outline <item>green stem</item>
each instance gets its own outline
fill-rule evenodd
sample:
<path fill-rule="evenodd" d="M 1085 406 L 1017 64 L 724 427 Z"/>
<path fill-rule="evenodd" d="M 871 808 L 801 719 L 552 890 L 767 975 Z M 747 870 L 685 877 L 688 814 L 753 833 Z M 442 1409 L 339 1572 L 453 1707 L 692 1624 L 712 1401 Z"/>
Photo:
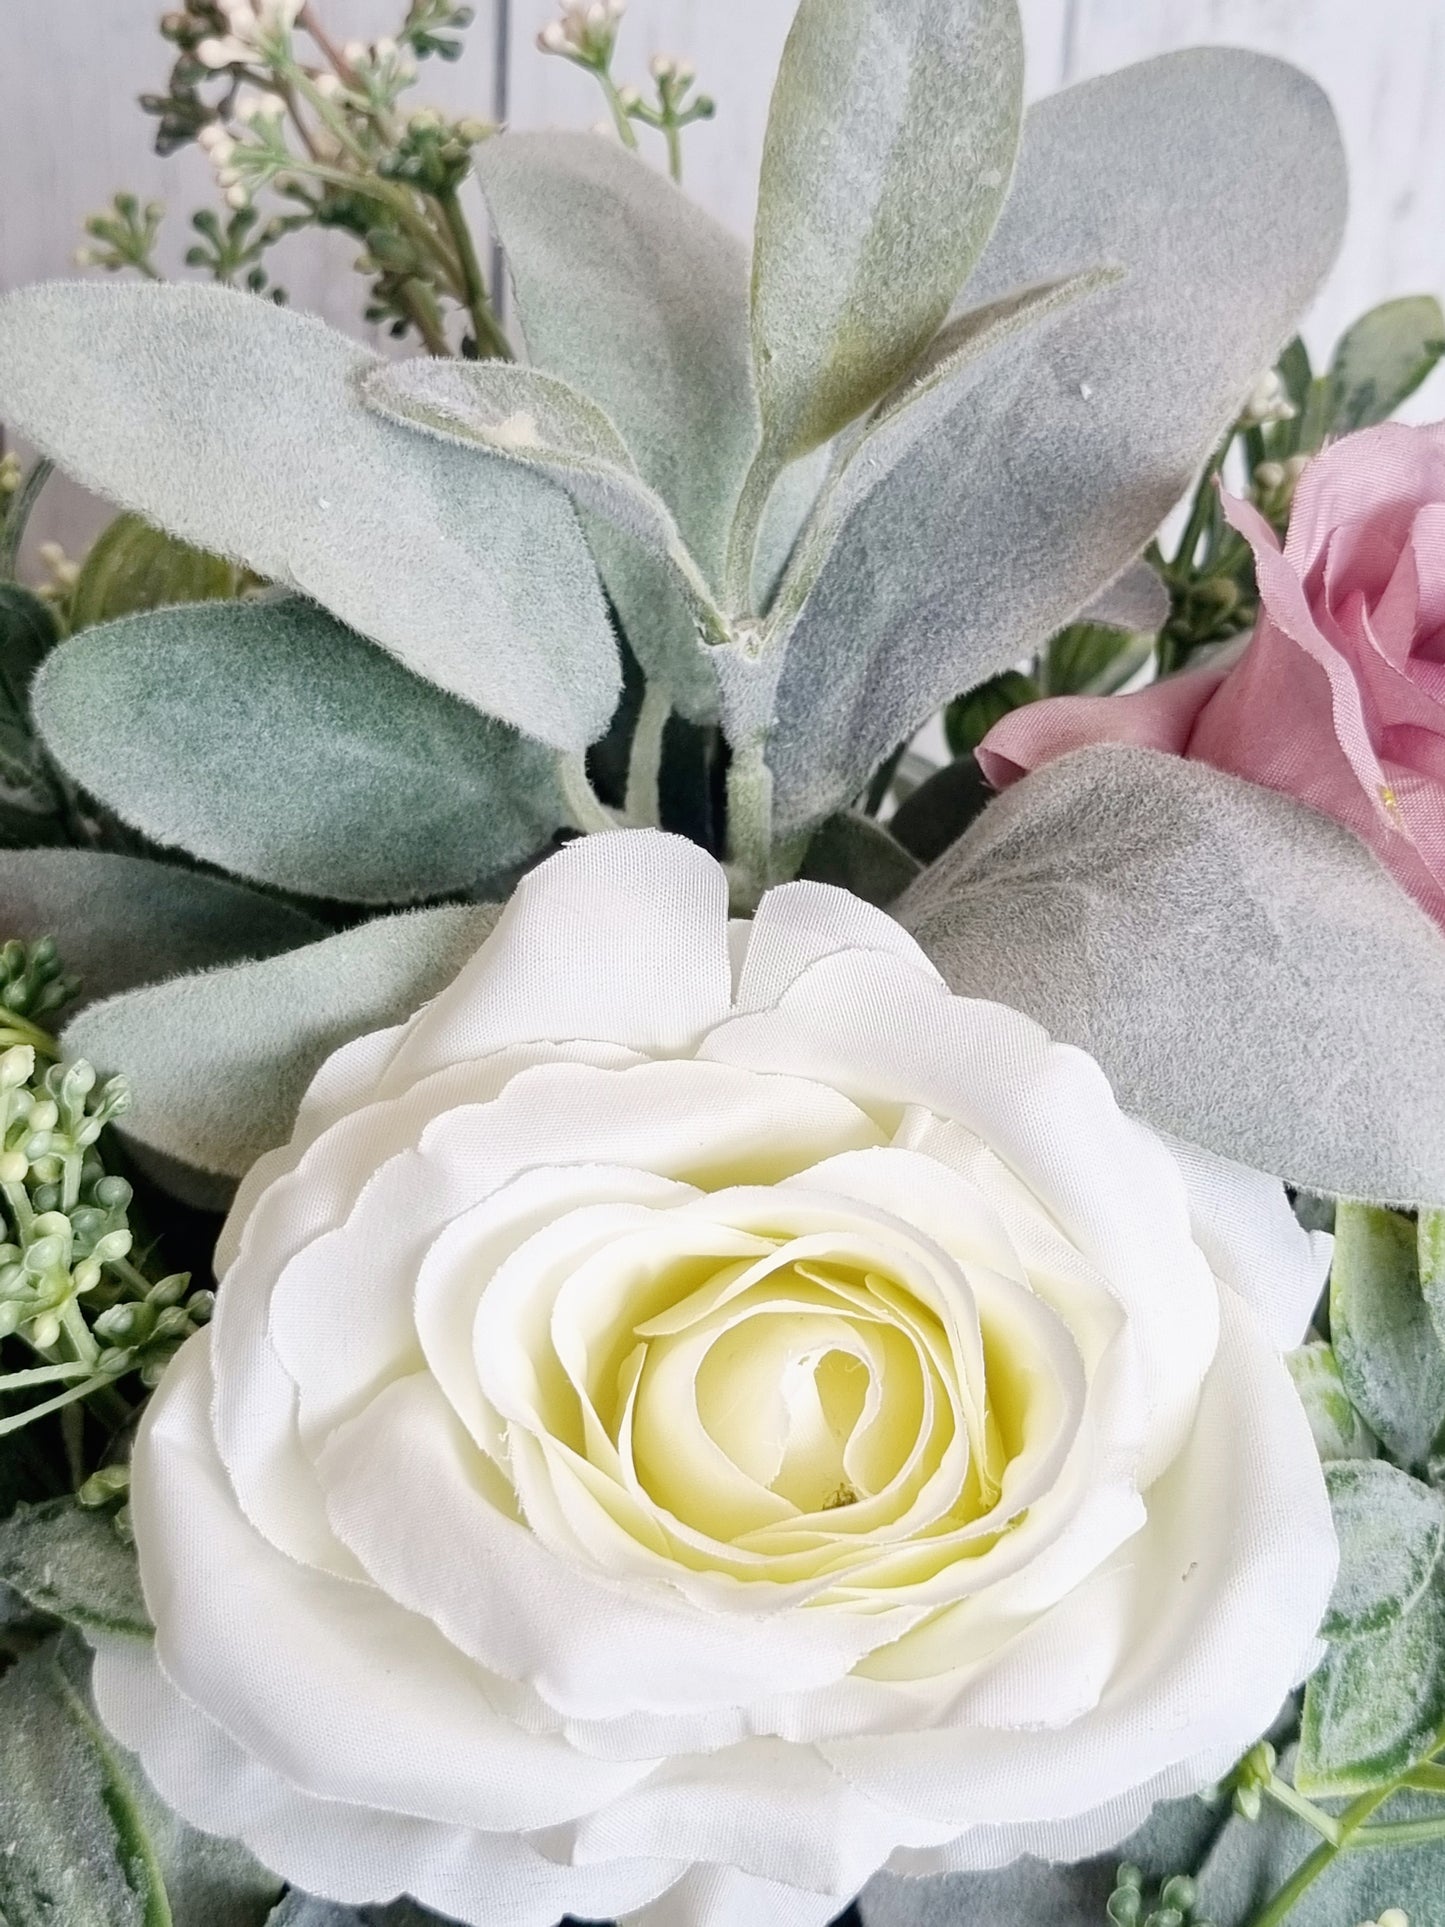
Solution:
<path fill-rule="evenodd" d="M 617 821 L 596 795 L 586 771 L 585 758 L 582 754 L 560 754 L 557 759 L 560 782 L 565 802 L 575 828 L 587 833 L 610 831 L 619 828 Z"/>
<path fill-rule="evenodd" d="M 740 914 L 750 914 L 771 882 L 772 854 L 773 778 L 765 757 L 763 739 L 735 750 L 727 781 L 728 847 L 735 905 Z"/>
<path fill-rule="evenodd" d="M 635 726 L 630 751 L 624 811 L 630 821 L 641 824 L 659 824 L 661 820 L 660 795 L 660 773 L 666 726 L 672 707 L 670 692 L 663 684 L 649 679 Z"/>
<path fill-rule="evenodd" d="M 110 1386 L 111 1376 L 103 1373 L 94 1375 L 53 1398 L 23 1411 L 0 1419 L 0 1437 L 6 1436 L 39 1419 Z"/>
<path fill-rule="evenodd" d="M 626 148 L 635 152 L 639 145 L 636 131 L 622 103 L 619 92 L 607 68 L 598 66 L 593 68 L 606 100 L 619 137 Z"/>
<path fill-rule="evenodd" d="M 42 457 L 33 464 L 16 494 L 0 528 L 0 580 L 17 580 L 18 551 L 30 516 L 41 493 L 54 470 L 54 464 Z"/>
<path fill-rule="evenodd" d="M 1398 1791 L 1400 1782 L 1395 1781 L 1362 1796 L 1350 1805 L 1338 1819 L 1338 1841 L 1323 1840 L 1251 1921 L 1247 1927 L 1279 1927 L 1299 1899 L 1333 1863 L 1338 1854 L 1352 1845 L 1352 1838 L 1378 1809 Z"/>
<path fill-rule="evenodd" d="M 52 1035 L 22 1016 L 10 1011 L 2 1011 L 0 1015 L 0 1050 L 17 1045 L 29 1046 L 39 1055 L 56 1061 L 59 1057 L 59 1046 Z"/>
<path fill-rule="evenodd" d="M 91 1372 L 91 1364 L 76 1360 L 20 1370 L 0 1376 L 0 1394 L 35 1388 L 45 1384 L 70 1382 Z"/>
<path fill-rule="evenodd" d="M 1385 1822 L 1364 1827 L 1347 1843 L 1352 1851 L 1373 1850 L 1395 1847 L 1408 1847 L 1445 1839 L 1445 1819 L 1427 1820 L 1423 1819 L 1414 1821 Z"/>
<path fill-rule="evenodd" d="M 664 122 L 663 129 L 667 150 L 669 175 L 675 184 L 681 185 L 683 172 L 681 130 L 677 122 L 670 118 Z"/>
<path fill-rule="evenodd" d="M 1264 1787 L 1265 1793 L 1278 1804 L 1306 1823 L 1326 1841 L 1333 1845 L 1339 1845 L 1339 1822 L 1310 1801 L 1276 1773 Z"/>
<path fill-rule="evenodd" d="M 510 344 L 493 310 L 486 290 L 485 279 L 472 235 L 455 189 L 437 197 L 460 262 L 466 306 L 471 321 L 479 357 L 508 360 L 513 358 Z"/>
<path fill-rule="evenodd" d="M 100 1356 L 100 1348 L 88 1327 L 76 1301 L 72 1298 L 66 1305 L 61 1314 L 62 1327 L 75 1354 L 76 1361 L 93 1370 Z"/>
<path fill-rule="evenodd" d="M 1187 576 L 1193 573 L 1199 542 L 1210 520 L 1214 502 L 1214 482 L 1221 470 L 1234 439 L 1235 430 L 1231 428 L 1210 458 L 1201 476 L 1184 532 L 1171 565 L 1171 572 Z"/>
<path fill-rule="evenodd" d="M 779 471 L 771 450 L 766 445 L 760 447 L 748 471 L 733 518 L 724 577 L 724 604 L 733 615 L 743 615 L 751 608 L 755 559 L 764 513 Z"/>

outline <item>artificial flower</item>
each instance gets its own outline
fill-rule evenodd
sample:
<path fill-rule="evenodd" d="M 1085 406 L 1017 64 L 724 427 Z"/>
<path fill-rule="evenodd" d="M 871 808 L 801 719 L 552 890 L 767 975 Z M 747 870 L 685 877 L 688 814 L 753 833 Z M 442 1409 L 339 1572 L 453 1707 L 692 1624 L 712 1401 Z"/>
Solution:
<path fill-rule="evenodd" d="M 1435 920 L 1445 923 L 1445 423 L 1419 428 L 1393 422 L 1342 439 L 1305 467 L 1298 484 L 1285 543 L 1249 503 L 1225 496 L 1225 513 L 1254 550 L 1262 610 L 1252 639 L 1235 663 L 1192 671 L 1123 697 L 1054 699 L 1015 710 L 994 727 L 977 752 L 986 776 L 998 787 L 1085 743 L 1112 739 L 1174 752 L 1294 796 L 1356 831 Z"/>
<path fill-rule="evenodd" d="M 1278 1184 L 1153 1133 L 1120 1111 L 1096 1063 L 1005 1006 L 956 998 L 896 923 L 841 891 L 803 882 L 769 892 L 751 923 L 730 922 L 723 870 L 684 840 L 635 831 L 576 841 L 525 879 L 476 958 L 406 1025 L 348 1043 L 317 1074 L 290 1142 L 244 1180 L 223 1239 L 216 1323 L 186 1344 L 148 1406 L 135 1449 L 131 1509 L 155 1643 L 108 1642 L 95 1671 L 99 1711 L 183 1816 L 245 1840 L 266 1864 L 316 1895 L 363 1903 L 403 1892 L 476 1927 L 549 1927 L 562 1913 L 678 1927 L 823 1927 L 879 1866 L 918 1873 L 1091 1853 L 1121 1840 L 1160 1798 L 1194 1792 L 1227 1771 L 1311 1665 L 1337 1559 L 1317 1450 L 1280 1354 L 1304 1335 L 1329 1243 L 1299 1229 Z"/>

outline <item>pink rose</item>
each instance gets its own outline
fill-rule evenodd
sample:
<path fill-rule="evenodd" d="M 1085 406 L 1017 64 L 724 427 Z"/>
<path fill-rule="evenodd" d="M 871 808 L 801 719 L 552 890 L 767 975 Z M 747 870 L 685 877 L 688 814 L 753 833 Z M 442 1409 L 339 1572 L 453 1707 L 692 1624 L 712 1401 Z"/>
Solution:
<path fill-rule="evenodd" d="M 1016 710 L 995 726 L 977 752 L 986 777 L 999 788 L 1072 749 L 1108 739 L 1180 754 L 1293 796 L 1353 829 L 1436 921 L 1445 924 L 1445 422 L 1422 428 L 1390 423 L 1346 437 L 1315 459 L 1300 478 L 1285 546 L 1251 504 L 1225 496 L 1225 513 L 1255 553 L 1262 609 L 1253 638 L 1232 665 L 1183 674 L 1123 697 L 1052 699 Z"/>

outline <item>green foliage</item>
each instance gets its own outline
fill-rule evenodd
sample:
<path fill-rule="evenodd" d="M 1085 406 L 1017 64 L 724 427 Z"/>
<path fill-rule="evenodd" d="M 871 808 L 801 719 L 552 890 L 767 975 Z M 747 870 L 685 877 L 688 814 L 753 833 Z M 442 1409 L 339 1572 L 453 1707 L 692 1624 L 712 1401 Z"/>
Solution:
<path fill-rule="evenodd" d="M 1297 376 L 1301 414 L 1270 440 L 1271 455 L 1314 452 L 1325 440 L 1385 421 L 1421 386 L 1445 354 L 1445 314 L 1434 295 L 1400 297 L 1373 308 L 1352 325 L 1340 339 L 1326 373 L 1310 381 L 1307 356 Z"/>
<path fill-rule="evenodd" d="M 602 409 L 621 437 L 647 485 L 666 503 L 707 581 L 720 584 L 730 518 L 759 433 L 750 377 L 747 256 L 737 240 L 634 157 L 594 135 L 511 133 L 488 143 L 477 155 L 477 172 L 507 255 L 532 366 L 563 379 Z M 672 693 L 675 707 L 695 721 L 716 720 L 718 699 L 715 681 L 667 575 L 650 558 L 594 532 L 594 549 L 638 660 Z"/>
<path fill-rule="evenodd" d="M 179 978 L 94 1005 L 73 1022 L 64 1039 L 67 1048 L 101 1063 L 126 1065 L 131 1100 L 123 1128 L 133 1139 L 181 1163 L 228 1178 L 239 1178 L 261 1153 L 286 1141 L 306 1086 L 324 1058 L 348 1039 L 405 1019 L 450 981 L 487 934 L 497 914 L 492 906 L 448 906 L 372 922 L 276 958 Z"/>
<path fill-rule="evenodd" d="M 1411 1606 L 1375 1632 L 1334 1645 L 1307 1687 L 1296 1776 L 1297 1786 L 1306 1794 L 1359 1795 L 1398 1777 L 1439 1746 L 1445 1724 L 1445 1576 L 1436 1565 L 1424 1591 Z"/>
<path fill-rule="evenodd" d="M 921 863 L 883 827 L 863 815 L 850 811 L 828 820 L 813 836 L 800 872 L 801 878 L 835 885 L 883 908 L 894 902 L 920 873 Z"/>
<path fill-rule="evenodd" d="M 308 595 L 441 688 L 555 747 L 576 752 L 604 731 L 620 686 L 617 654 L 593 566 L 568 503 L 550 486 L 507 465 L 405 430 L 365 408 L 358 385 L 378 359 L 311 318 L 220 288 L 67 284 L 29 288 L 0 301 L 0 413 L 87 484 L 174 535 Z"/>
<path fill-rule="evenodd" d="M 40 1505 L 20 1506 L 0 1523 L 0 1580 L 39 1612 L 61 1620 L 89 1634 L 149 1637 L 151 1629 L 140 1588 L 134 1551 L 108 1513 L 79 1506 L 72 1498 L 61 1498 Z"/>
<path fill-rule="evenodd" d="M 291 600 L 209 604 L 133 616 L 74 637 L 51 656 L 36 692 L 37 717 L 49 749 L 73 778 L 152 840 L 280 889 L 365 903 L 401 902 L 470 888 L 534 853 L 566 817 L 551 760 L 539 746 L 516 736 L 415 675 L 313 606 Z"/>
<path fill-rule="evenodd" d="M 1445 1543 L 1445 1500 L 1436 1490 L 1383 1460 L 1355 1459 L 1328 1464 L 1325 1471 L 1342 1562 L 1333 1597 L 1321 1630 L 1324 1637 L 1337 1644 L 1375 1634 L 1398 1622 L 1417 1605 L 1432 1579 Z"/>
<path fill-rule="evenodd" d="M 763 414 L 765 474 L 827 440 L 877 402 L 916 363 L 947 317 L 949 307 L 991 232 L 1009 184 L 1022 109 L 1023 38 L 1015 0 L 802 0 L 786 46 L 769 116 L 759 199 L 752 300 L 753 366 Z"/>
<path fill-rule="evenodd" d="M 76 630 L 133 613 L 171 605 L 235 597 L 243 584 L 233 564 L 177 541 L 134 515 L 122 515 L 114 520 L 88 551 L 70 602 L 70 627 Z"/>
<path fill-rule="evenodd" d="M 1044 693 L 1034 678 L 1014 670 L 1007 670 L 949 704 L 944 715 L 945 733 L 949 748 L 955 758 L 971 754 L 999 720 L 1017 708 L 1040 699 Z"/>
<path fill-rule="evenodd" d="M 1039 333 L 1008 344 L 960 405 L 853 517 L 788 637 L 771 748 L 779 833 L 788 834 L 857 795 L 875 765 L 947 699 L 1036 651 L 1132 561 L 1193 478 L 1335 254 L 1344 211 L 1344 165 L 1325 98 L 1298 72 L 1250 53 L 1207 49 L 1166 56 L 1069 90 L 1029 110 L 1013 189 L 965 298 L 982 305 L 1090 262 L 1122 266 L 1126 278 Z"/>
<path fill-rule="evenodd" d="M 64 840 L 64 796 L 43 750 L 35 737 L 30 707 L 30 689 L 37 670 L 59 638 L 55 617 L 43 602 L 17 584 L 0 582 L 0 845 L 30 845 Z"/>
<path fill-rule="evenodd" d="M 221 878 L 137 857 L 98 851 L 34 849 L 0 853 L 0 896 L 6 929 L 19 939 L 36 941 L 52 933 L 84 1000 L 107 995 L 180 972 L 194 971 L 242 958 L 274 955 L 324 936 L 326 926 L 294 907 Z"/>
<path fill-rule="evenodd" d="M 1041 693 L 1048 696 L 1061 695 L 1103 696 L 1115 693 L 1149 663 L 1154 647 L 1153 623 L 1147 630 L 1127 631 L 1096 621 L 1072 624 L 1050 640 L 1041 660 Z"/>
<path fill-rule="evenodd" d="M 1293 800 L 1180 758 L 1104 744 L 1079 751 L 1035 773 L 1001 796 L 903 898 L 896 911 L 958 993 L 1009 1003 L 1100 1060 L 1124 1106 L 1163 1129 L 1316 1193 L 1436 1204 L 1445 1198 L 1445 958 L 1439 933 L 1351 834 Z"/>
<path fill-rule="evenodd" d="M 924 865 L 932 864 L 959 838 L 994 796 L 972 754 L 957 756 L 903 799 L 889 824 L 890 833 Z"/>
<path fill-rule="evenodd" d="M 1314 1341 L 1288 1354 L 1286 1362 L 1303 1405 L 1322 1461 L 1372 1459 L 1379 1447 L 1349 1398 L 1333 1348 L 1325 1341 Z"/>
<path fill-rule="evenodd" d="M 21 1658 L 0 1680 L 0 1834 L 7 1850 L 0 1854 L 0 1915 L 10 1927 L 174 1927 L 163 1877 L 121 1758 L 101 1732 L 85 1699 L 83 1662 L 66 1644 L 52 1642 Z"/>
<path fill-rule="evenodd" d="M 1343 1201 L 1337 1206 L 1330 1297 L 1331 1336 L 1342 1380 L 1356 1409 L 1398 1463 L 1423 1473 L 1445 1425 L 1445 1357 L 1422 1292 L 1415 1221 L 1396 1212 Z"/>

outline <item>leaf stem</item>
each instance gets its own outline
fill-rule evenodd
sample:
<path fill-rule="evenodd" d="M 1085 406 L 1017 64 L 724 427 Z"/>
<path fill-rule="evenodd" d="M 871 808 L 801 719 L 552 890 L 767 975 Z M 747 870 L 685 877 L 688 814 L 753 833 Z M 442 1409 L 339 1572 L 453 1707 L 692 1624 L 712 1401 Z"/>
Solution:
<path fill-rule="evenodd" d="M 1361 1796 L 1349 1806 L 1337 1821 L 1338 1840 L 1324 1839 L 1253 1918 L 1247 1927 L 1279 1927 L 1302 1896 L 1332 1864 L 1340 1852 L 1348 1850 L 1373 1813 L 1397 1792 L 1405 1776 Z"/>
<path fill-rule="evenodd" d="M 0 580 L 17 580 L 18 552 L 28 521 L 41 493 L 54 471 L 54 464 L 42 457 L 32 465 L 0 526 Z"/>
<path fill-rule="evenodd" d="M 576 828 L 586 833 L 595 833 L 616 830 L 619 826 L 618 821 L 597 796 L 586 771 L 585 753 L 559 754 L 557 760 L 560 783 L 567 808 Z"/>
<path fill-rule="evenodd" d="M 779 471 L 775 458 L 766 443 L 758 449 L 745 478 L 733 518 L 724 577 L 724 598 L 726 609 L 735 616 L 746 614 L 751 609 L 755 559 L 764 513 Z"/>
<path fill-rule="evenodd" d="M 666 727 L 672 708 L 670 691 L 660 682 L 648 680 L 631 742 L 624 808 L 628 820 L 642 824 L 659 824 L 661 820 L 660 791 L 660 773 Z"/>
<path fill-rule="evenodd" d="M 106 1373 L 99 1373 L 71 1387 L 57 1396 L 20 1412 L 0 1418 L 0 1437 L 10 1434 L 40 1418 L 62 1409 L 111 1385 L 113 1377 Z"/>
<path fill-rule="evenodd" d="M 617 87 L 606 67 L 596 65 L 593 69 L 602 89 L 619 137 L 625 147 L 635 152 L 639 145 L 636 131 L 624 107 Z"/>
<path fill-rule="evenodd" d="M 727 840 L 734 900 L 740 914 L 750 914 L 772 880 L 773 775 L 766 762 L 763 737 L 735 750 L 727 781 Z"/>
<path fill-rule="evenodd" d="M 512 350 L 493 309 L 487 293 L 484 276 L 471 231 L 455 189 L 450 189 L 437 199 L 455 246 L 460 264 L 466 304 L 479 356 L 485 359 L 512 359 Z"/>

